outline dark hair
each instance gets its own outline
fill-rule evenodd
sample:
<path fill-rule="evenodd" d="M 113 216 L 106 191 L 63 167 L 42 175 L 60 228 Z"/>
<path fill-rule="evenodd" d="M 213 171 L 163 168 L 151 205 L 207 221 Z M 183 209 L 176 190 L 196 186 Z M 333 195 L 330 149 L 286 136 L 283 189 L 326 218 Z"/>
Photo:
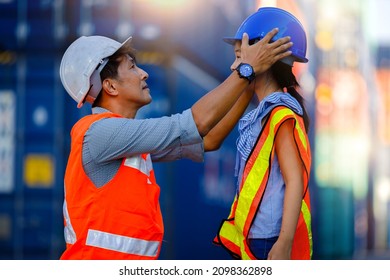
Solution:
<path fill-rule="evenodd" d="M 274 78 L 278 84 L 281 88 L 286 88 L 288 93 L 298 101 L 301 106 L 303 110 L 303 116 L 305 128 L 307 132 L 309 128 L 310 120 L 304 105 L 304 98 L 300 95 L 296 89 L 299 85 L 297 81 L 295 76 L 292 71 L 292 66 L 279 61 L 278 61 L 271 66 L 271 72 Z"/>
<path fill-rule="evenodd" d="M 118 77 L 118 68 L 121 61 L 121 58 L 128 55 L 136 62 L 136 50 L 129 45 L 130 44 L 125 44 L 112 55 L 108 58 L 109 60 L 100 73 L 100 76 L 102 83 L 105 79 L 110 78 L 117 79 Z M 103 88 L 99 93 L 97 97 L 92 105 L 92 107 L 96 107 L 99 103 L 102 95 L 102 93 L 101 95 Z"/>

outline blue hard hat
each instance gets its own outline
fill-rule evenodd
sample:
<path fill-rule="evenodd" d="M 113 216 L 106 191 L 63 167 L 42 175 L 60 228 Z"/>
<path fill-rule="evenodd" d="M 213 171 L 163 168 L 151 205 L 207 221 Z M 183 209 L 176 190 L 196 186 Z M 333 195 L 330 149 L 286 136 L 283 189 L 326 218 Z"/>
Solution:
<path fill-rule="evenodd" d="M 291 42 L 293 42 L 293 46 L 291 47 L 292 55 L 280 61 L 292 65 L 294 61 L 305 63 L 309 60 L 305 57 L 307 46 L 306 35 L 302 25 L 297 18 L 290 13 L 282 9 L 273 7 L 262 7 L 256 12 L 245 19 L 238 29 L 234 37 L 225 37 L 223 40 L 228 43 L 233 45 L 238 40 L 242 40 L 243 33 L 247 33 L 249 37 L 249 40 L 262 39 L 268 32 L 277 27 L 279 31 L 270 41 L 275 41 L 280 38 L 287 36 L 291 36 Z"/>

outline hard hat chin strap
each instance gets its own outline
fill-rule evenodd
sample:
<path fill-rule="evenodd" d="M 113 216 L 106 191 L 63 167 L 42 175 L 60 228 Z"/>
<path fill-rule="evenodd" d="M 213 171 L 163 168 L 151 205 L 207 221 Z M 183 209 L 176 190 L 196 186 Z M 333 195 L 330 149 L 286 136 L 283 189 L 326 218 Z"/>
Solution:
<path fill-rule="evenodd" d="M 100 61 L 95 70 L 92 74 L 90 78 L 90 88 L 86 96 L 85 101 L 86 101 L 92 104 L 95 100 L 99 94 L 102 88 L 102 82 L 100 77 L 100 73 L 107 63 L 108 63 L 109 59 L 105 58 Z"/>

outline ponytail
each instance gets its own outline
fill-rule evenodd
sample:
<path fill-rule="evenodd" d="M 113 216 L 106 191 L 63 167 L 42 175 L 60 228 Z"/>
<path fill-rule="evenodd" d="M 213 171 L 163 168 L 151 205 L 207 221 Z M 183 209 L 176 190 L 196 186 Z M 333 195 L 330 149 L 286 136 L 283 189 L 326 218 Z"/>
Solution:
<path fill-rule="evenodd" d="M 310 120 L 304 105 L 304 98 L 300 95 L 296 89 L 299 85 L 292 71 L 292 66 L 286 64 L 279 61 L 272 65 L 271 70 L 273 76 L 276 81 L 281 88 L 286 88 L 288 93 L 294 98 L 296 99 L 301 106 L 303 110 L 303 116 L 306 133 L 309 129 Z"/>

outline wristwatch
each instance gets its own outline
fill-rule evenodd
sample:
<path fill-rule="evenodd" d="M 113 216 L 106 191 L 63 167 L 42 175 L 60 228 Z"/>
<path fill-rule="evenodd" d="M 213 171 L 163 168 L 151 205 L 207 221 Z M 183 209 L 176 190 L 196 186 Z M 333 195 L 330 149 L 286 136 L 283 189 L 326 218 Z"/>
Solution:
<path fill-rule="evenodd" d="M 246 63 L 240 63 L 236 69 L 238 73 L 240 78 L 243 78 L 248 80 L 250 84 L 254 79 L 255 77 L 255 73 L 252 66 L 250 64 Z"/>

